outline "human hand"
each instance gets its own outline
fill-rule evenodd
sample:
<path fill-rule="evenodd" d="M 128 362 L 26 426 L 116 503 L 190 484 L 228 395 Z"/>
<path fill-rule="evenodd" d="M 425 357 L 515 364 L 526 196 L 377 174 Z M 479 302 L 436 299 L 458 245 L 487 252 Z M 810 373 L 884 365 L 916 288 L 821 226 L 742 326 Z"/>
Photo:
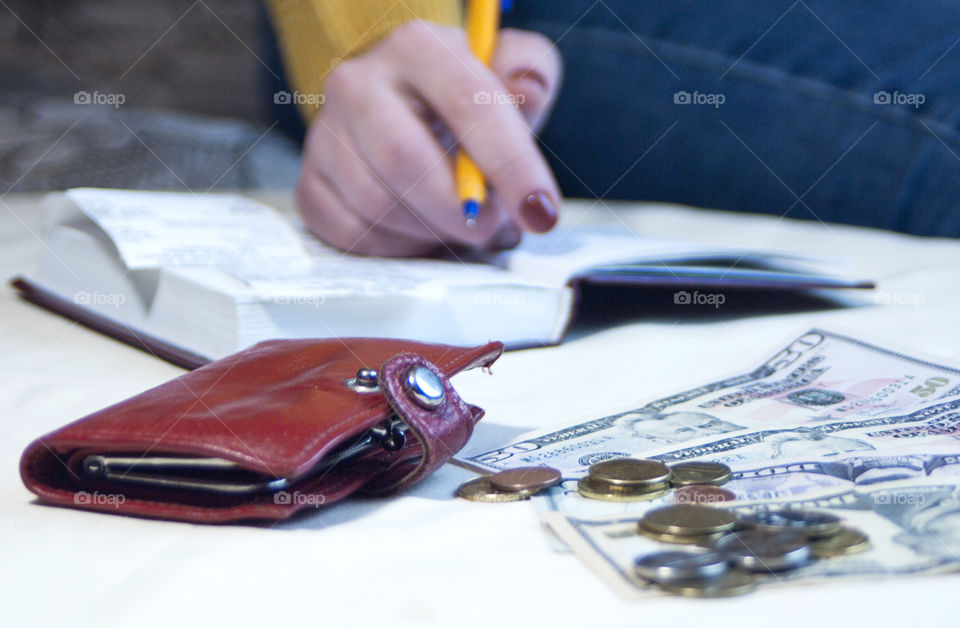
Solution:
<path fill-rule="evenodd" d="M 495 249 L 511 248 L 520 242 L 522 231 L 546 232 L 556 223 L 560 200 L 558 187 L 533 138 L 553 104 L 562 74 L 561 59 L 550 41 L 539 34 L 504 28 L 490 69 L 469 53 L 463 29 L 416 21 L 401 26 L 369 52 L 339 64 L 326 80 L 324 108 L 308 129 L 296 195 L 298 207 L 308 228 L 326 242 L 349 252 L 394 256 L 428 255 L 450 245 Z M 484 173 L 492 190 L 475 226 L 466 226 L 454 183 L 453 162 L 457 149 L 465 149 Z"/>

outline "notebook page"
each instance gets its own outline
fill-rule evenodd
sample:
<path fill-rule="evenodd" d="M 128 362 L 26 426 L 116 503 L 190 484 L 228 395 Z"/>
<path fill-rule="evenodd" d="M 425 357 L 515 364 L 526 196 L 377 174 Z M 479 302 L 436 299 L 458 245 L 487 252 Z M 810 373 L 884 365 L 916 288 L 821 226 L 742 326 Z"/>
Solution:
<path fill-rule="evenodd" d="M 577 226 L 566 226 L 562 224 L 549 233 L 541 235 L 525 235 L 523 244 L 515 250 L 503 255 L 504 265 L 509 270 L 556 285 L 564 285 L 571 279 L 591 269 L 630 262 L 637 263 L 675 262 L 717 256 L 729 256 L 737 260 L 737 252 L 733 249 L 716 246 L 709 246 L 651 238 L 637 234 L 624 227 L 615 225 Z"/>
<path fill-rule="evenodd" d="M 115 244 L 124 263 L 129 269 L 141 269 L 184 266 L 218 267 L 228 272 L 243 272 L 252 269 L 299 269 L 309 266 L 310 260 L 296 231 L 290 223 L 269 206 L 239 196 L 225 194 L 189 195 L 180 193 L 148 192 L 84 188 L 68 190 L 65 195 L 84 214 L 106 232 Z"/>
<path fill-rule="evenodd" d="M 542 281 L 509 272 L 491 265 L 429 259 L 404 259 L 354 256 L 331 248 L 311 239 L 304 242 L 310 257 L 310 266 L 281 274 L 250 271 L 238 275 L 259 297 L 274 299 L 285 297 L 307 299 L 317 295 L 329 297 L 341 295 L 374 296 L 403 293 L 414 294 L 426 299 L 442 300 L 450 288 L 461 286 L 524 286 L 541 288 L 547 287 Z"/>

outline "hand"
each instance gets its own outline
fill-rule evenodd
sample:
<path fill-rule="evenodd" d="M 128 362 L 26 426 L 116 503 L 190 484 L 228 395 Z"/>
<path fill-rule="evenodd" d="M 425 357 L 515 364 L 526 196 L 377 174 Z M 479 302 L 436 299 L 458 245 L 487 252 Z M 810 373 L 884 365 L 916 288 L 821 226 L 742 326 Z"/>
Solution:
<path fill-rule="evenodd" d="M 550 41 L 537 33 L 503 29 L 491 68 L 487 68 L 469 52 L 463 30 L 415 20 L 403 25 L 367 53 L 340 64 L 325 81 L 325 106 L 308 131 L 295 198 L 308 228 L 327 243 L 349 252 L 393 256 L 429 255 L 451 245 L 496 249 L 511 248 L 520 242 L 522 231 L 545 232 L 555 225 L 561 195 L 550 170 L 535 143 L 533 133 L 545 119 L 555 99 L 562 72 L 560 57 Z M 466 227 L 454 184 L 453 163 L 457 149 L 465 149 L 484 173 L 492 190 L 474 228 Z"/>

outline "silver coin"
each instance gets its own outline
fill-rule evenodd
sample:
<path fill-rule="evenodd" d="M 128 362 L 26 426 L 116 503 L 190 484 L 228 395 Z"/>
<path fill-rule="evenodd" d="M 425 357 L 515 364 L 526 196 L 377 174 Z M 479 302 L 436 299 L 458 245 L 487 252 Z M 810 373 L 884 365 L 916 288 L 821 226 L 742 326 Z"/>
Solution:
<path fill-rule="evenodd" d="M 839 532 L 841 528 L 841 519 L 833 514 L 813 511 L 797 510 L 788 510 L 784 509 L 757 513 L 741 517 L 740 523 L 749 528 L 777 531 L 788 529 L 800 532 L 809 538 L 820 538 L 830 536 Z"/>
<path fill-rule="evenodd" d="M 724 554 L 730 561 L 744 569 L 755 572 L 778 572 L 794 569 L 805 565 L 811 559 L 811 549 L 804 534 L 794 530 L 773 531 L 756 529 L 732 533 L 723 537 L 714 543 L 714 549 Z"/>
<path fill-rule="evenodd" d="M 710 579 L 722 576 L 729 570 L 729 564 L 725 555 L 715 551 L 699 552 L 671 551 L 664 551 L 645 555 L 636 560 L 635 567 L 638 575 L 647 580 L 661 583 L 681 580 Z"/>
<path fill-rule="evenodd" d="M 729 597 L 751 593 L 756 587 L 756 579 L 754 575 L 740 570 L 732 570 L 719 577 L 710 579 L 683 580 L 658 583 L 660 587 L 669 592 L 687 597 L 710 598 Z"/>

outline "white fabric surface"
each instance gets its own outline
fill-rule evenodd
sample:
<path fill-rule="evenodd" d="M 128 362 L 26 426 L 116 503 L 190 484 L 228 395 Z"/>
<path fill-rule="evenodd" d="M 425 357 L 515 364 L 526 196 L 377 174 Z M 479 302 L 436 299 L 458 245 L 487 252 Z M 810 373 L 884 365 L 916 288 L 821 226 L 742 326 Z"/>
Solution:
<path fill-rule="evenodd" d="M 204 526 L 106 515 L 39 505 L 19 480 L 20 452 L 33 439 L 79 417 L 177 376 L 181 370 L 19 300 L 11 288 L 0 289 L 0 584 L 3 625 L 129 626 L 180 623 L 188 625 L 279 625 L 292 620 L 309 625 L 519 625 L 898 626 L 953 618 L 957 576 L 824 584 L 772 590 L 727 600 L 656 599 L 631 604 L 620 600 L 572 555 L 553 553 L 528 503 L 474 504 L 450 497 L 457 485 L 473 474 L 450 464 L 404 495 L 382 500 L 347 502 L 277 526 Z M 645 234 L 851 258 L 855 272 L 875 278 L 891 304 L 875 304 L 873 295 L 859 296 L 860 308 L 736 318 L 637 319 L 629 324 L 593 332 L 581 329 L 563 346 L 507 353 L 494 367 L 492 376 L 473 371 L 454 380 L 463 398 L 488 409 L 476 438 L 488 439 L 554 423 L 568 423 L 639 405 L 647 399 L 757 364 L 791 335 L 816 324 L 956 363 L 960 362 L 960 249 L 956 241 L 925 239 L 853 228 L 656 205 L 622 206 L 615 215 L 606 207 L 570 203 L 564 220 L 624 220 Z M 29 269 L 41 245 L 38 195 L 9 196 L 0 201 L 0 276 L 6 278 Z M 282 195 L 263 199 L 288 209 L 291 201 Z"/>

